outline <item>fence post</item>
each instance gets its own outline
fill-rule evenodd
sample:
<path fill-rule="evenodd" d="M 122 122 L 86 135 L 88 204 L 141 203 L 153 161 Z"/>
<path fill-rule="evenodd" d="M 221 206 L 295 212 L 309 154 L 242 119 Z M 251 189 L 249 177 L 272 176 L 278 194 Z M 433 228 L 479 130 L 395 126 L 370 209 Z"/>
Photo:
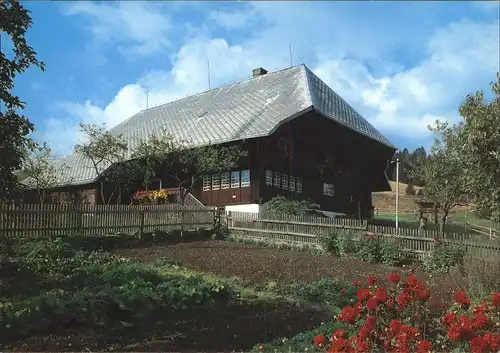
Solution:
<path fill-rule="evenodd" d="M 145 217 L 144 210 L 141 209 L 140 212 L 140 217 L 139 234 L 139 239 L 142 239 L 144 230 L 144 219 Z"/>
<path fill-rule="evenodd" d="M 226 220 L 227 226 L 229 229 L 233 228 L 232 219 L 232 211 L 228 211 L 228 212 L 226 216 Z"/>

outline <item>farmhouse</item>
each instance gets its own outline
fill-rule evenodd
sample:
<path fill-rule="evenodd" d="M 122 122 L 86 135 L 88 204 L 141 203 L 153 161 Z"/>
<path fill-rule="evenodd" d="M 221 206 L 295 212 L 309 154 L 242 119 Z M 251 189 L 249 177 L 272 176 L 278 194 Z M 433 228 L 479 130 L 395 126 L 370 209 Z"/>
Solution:
<path fill-rule="evenodd" d="M 391 190 L 384 170 L 396 149 L 388 140 L 328 86 L 303 64 L 276 72 L 267 72 L 264 68 L 253 69 L 253 78 L 141 111 L 112 129 L 112 133 L 122 134 L 132 151 L 139 141 L 163 128 L 180 139 L 191 141 L 193 147 L 211 144 L 226 144 L 237 143 L 249 152 L 237 169 L 203 176 L 202 180 L 192 193 L 202 204 L 221 206 L 235 210 L 258 212 L 262 204 L 277 195 L 300 199 L 310 199 L 320 205 L 323 210 L 358 215 L 368 217 L 372 209 L 371 192 Z M 61 179 L 61 187 L 56 191 L 62 198 L 87 203 L 100 203 L 98 176 L 82 157 L 74 153 L 61 161 L 69 167 L 64 179 L 72 181 L 65 184 Z M 155 188 L 176 187 L 159 175 Z"/>

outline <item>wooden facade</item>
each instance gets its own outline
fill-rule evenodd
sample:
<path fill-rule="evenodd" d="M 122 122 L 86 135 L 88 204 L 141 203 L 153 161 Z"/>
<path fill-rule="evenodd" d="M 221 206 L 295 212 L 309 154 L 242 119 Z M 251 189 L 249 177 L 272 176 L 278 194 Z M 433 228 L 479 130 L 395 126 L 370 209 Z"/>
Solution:
<path fill-rule="evenodd" d="M 349 129 L 313 111 L 282 124 L 270 136 L 235 142 L 241 144 L 243 149 L 248 150 L 248 155 L 235 170 L 219 173 L 205 175 L 192 192 L 204 205 L 225 206 L 235 204 L 261 204 L 278 195 L 296 199 L 308 199 L 320 205 L 321 209 L 364 218 L 369 217 L 372 211 L 371 192 L 390 190 L 384 171 L 388 161 L 392 157 L 394 150 Z M 56 191 L 65 195 L 58 197 L 72 200 L 83 199 L 91 203 L 102 203 L 98 183 L 93 185 L 77 186 Z M 179 187 L 176 183 L 160 176 L 150 189 Z M 131 193 L 121 195 L 120 203 L 130 203 Z M 75 197 L 68 197 L 77 194 L 81 196 Z"/>

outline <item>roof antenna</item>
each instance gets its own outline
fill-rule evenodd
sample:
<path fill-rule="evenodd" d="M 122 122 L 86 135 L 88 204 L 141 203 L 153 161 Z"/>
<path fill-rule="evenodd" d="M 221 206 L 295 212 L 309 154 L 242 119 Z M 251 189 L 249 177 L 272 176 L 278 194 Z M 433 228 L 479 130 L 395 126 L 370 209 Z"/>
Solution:
<path fill-rule="evenodd" d="M 208 57 L 207 58 L 207 66 L 208 82 L 208 90 L 211 90 L 211 84 L 210 67 L 210 63 Z"/>
<path fill-rule="evenodd" d="M 289 45 L 289 51 L 290 67 L 294 66 L 293 65 L 292 56 L 292 47 L 290 43 Z"/>

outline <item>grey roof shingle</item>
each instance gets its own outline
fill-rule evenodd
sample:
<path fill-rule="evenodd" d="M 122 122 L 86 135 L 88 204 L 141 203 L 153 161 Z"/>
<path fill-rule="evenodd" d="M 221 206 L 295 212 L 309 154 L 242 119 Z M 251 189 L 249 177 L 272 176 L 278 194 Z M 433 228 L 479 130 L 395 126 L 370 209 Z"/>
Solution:
<path fill-rule="evenodd" d="M 129 151 L 133 150 L 138 142 L 163 128 L 178 139 L 190 141 L 194 147 L 210 143 L 215 144 L 270 135 L 282 123 L 310 109 L 314 109 L 329 118 L 388 147 L 395 148 L 386 138 L 304 65 L 294 67 L 256 77 L 251 79 L 191 96 L 139 112 L 110 130 L 113 133 L 122 134 L 129 146 Z M 96 175 L 89 163 L 74 153 L 58 162 L 66 166 L 62 172 L 61 184 L 83 184 L 95 181 Z"/>

